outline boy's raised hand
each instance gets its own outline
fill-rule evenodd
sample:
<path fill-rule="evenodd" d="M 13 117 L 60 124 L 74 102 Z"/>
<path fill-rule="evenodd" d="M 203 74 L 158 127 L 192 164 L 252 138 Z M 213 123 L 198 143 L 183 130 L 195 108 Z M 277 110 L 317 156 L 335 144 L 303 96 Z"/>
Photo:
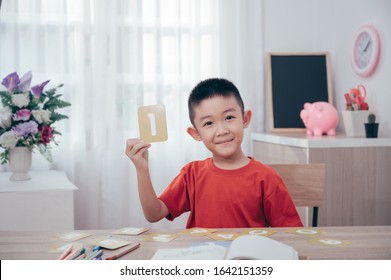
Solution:
<path fill-rule="evenodd" d="M 148 150 L 151 146 L 151 144 L 141 139 L 136 138 L 134 139 L 127 139 L 126 144 L 126 148 L 125 152 L 127 156 L 131 159 L 137 170 L 141 171 L 143 170 L 147 170 L 148 168 Z"/>

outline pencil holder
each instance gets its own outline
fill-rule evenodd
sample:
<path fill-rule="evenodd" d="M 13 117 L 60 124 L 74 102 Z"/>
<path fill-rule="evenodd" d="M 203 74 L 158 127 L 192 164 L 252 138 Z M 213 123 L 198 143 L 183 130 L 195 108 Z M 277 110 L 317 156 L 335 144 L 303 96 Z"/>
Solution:
<path fill-rule="evenodd" d="M 364 124 L 365 123 L 367 122 L 368 117 L 371 113 L 370 111 L 364 110 L 355 111 L 351 111 L 343 110 L 342 113 L 343 122 L 345 127 L 345 131 L 347 136 L 356 137 L 364 137 L 366 136 Z"/>

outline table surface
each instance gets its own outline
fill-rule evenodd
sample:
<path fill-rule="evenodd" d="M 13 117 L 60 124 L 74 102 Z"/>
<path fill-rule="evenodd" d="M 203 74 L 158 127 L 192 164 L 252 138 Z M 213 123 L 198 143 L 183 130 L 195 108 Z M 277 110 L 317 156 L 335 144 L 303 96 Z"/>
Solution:
<path fill-rule="evenodd" d="M 391 226 L 369 226 L 367 227 L 328 227 L 304 228 L 320 231 L 320 236 L 305 236 L 287 232 L 290 228 L 270 228 L 265 230 L 277 231 L 268 237 L 284 243 L 293 247 L 298 251 L 300 259 L 334 259 L 341 260 L 346 259 L 361 260 L 373 259 L 378 260 L 382 259 L 391 260 Z M 116 238 L 142 244 L 139 248 L 119 259 L 134 259 L 138 260 L 147 259 L 151 259 L 156 250 L 166 248 L 185 248 L 193 245 L 197 242 L 213 242 L 214 240 L 207 236 L 196 236 L 181 233 L 183 229 L 178 230 L 170 229 L 151 229 L 141 234 L 134 236 L 113 234 L 113 230 L 92 230 L 76 231 L 91 234 L 92 235 L 74 242 L 82 244 L 89 254 L 94 246 L 90 242 L 100 236 L 109 236 Z M 15 232 L 0 231 L 0 260 L 46 260 L 57 259 L 61 253 L 53 253 L 49 252 L 49 248 L 54 244 L 60 242 L 53 239 L 56 234 L 60 234 L 65 232 L 31 232 L 13 231 Z M 144 237 L 154 233 L 178 234 L 177 238 L 169 242 L 156 242 L 143 240 Z M 343 247 L 339 247 L 327 245 L 313 244 L 309 241 L 320 237 L 327 240 L 332 240 L 347 241 L 347 246 Z M 218 232 L 242 232 L 250 229 L 217 229 Z M 121 252 L 121 248 L 114 250 L 105 250 L 104 257 Z"/>

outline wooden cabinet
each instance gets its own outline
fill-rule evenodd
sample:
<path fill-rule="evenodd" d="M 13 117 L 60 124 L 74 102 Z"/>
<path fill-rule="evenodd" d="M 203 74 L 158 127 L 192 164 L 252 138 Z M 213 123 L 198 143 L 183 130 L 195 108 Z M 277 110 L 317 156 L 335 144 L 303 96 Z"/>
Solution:
<path fill-rule="evenodd" d="M 0 172 L 0 231 L 19 230 L 29 231 L 54 230 L 74 230 L 74 192 L 77 188 L 67 179 L 65 172 L 49 170 L 51 171 L 33 171 L 29 172 L 33 179 L 26 181 L 10 181 L 11 172 Z"/>
<path fill-rule="evenodd" d="M 378 138 L 372 139 L 348 137 L 344 135 L 314 137 L 316 136 L 308 136 L 304 133 L 253 133 L 251 136 L 253 157 L 266 164 L 279 163 L 326 163 L 326 178 L 323 205 L 319 210 L 319 226 L 356 226 L 379 225 L 391 225 L 391 138 Z"/>

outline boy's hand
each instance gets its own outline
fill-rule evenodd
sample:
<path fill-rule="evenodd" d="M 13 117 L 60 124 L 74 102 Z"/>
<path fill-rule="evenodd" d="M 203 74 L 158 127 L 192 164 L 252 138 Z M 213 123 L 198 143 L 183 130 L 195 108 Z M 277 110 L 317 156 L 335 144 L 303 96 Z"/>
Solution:
<path fill-rule="evenodd" d="M 145 140 L 137 139 L 128 139 L 126 143 L 126 148 L 125 152 L 127 156 L 131 159 L 137 170 L 147 170 L 148 168 L 148 150 L 151 146 L 151 144 L 144 141 Z"/>

